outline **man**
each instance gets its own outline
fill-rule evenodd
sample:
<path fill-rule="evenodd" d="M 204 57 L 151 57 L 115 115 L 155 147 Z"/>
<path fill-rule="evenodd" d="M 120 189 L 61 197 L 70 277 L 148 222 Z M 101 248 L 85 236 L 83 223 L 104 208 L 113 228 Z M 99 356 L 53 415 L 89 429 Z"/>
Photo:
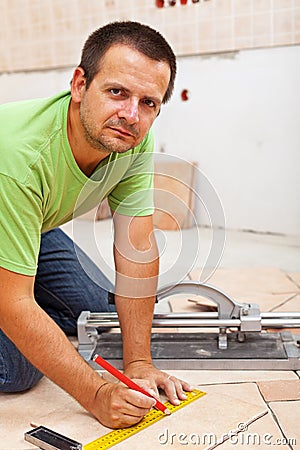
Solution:
<path fill-rule="evenodd" d="M 51 98 L 3 105 L 0 109 L 1 128 L 0 141 L 0 200 L 1 204 L 0 237 L 0 392 L 18 392 L 32 387 L 44 374 L 71 395 L 103 424 L 112 428 L 129 426 L 140 421 L 153 405 L 154 400 L 118 384 L 107 383 L 80 357 L 64 334 L 76 332 L 76 320 L 82 309 L 108 311 L 107 292 L 111 287 L 108 281 L 77 246 L 57 227 L 107 197 L 114 216 L 114 254 L 116 271 L 115 300 L 122 332 L 124 367 L 126 375 L 138 379 L 144 387 L 158 395 L 158 388 L 164 389 L 171 402 L 175 405 L 185 398 L 184 390 L 191 390 L 190 385 L 154 368 L 151 362 L 150 347 L 151 328 L 158 272 L 158 253 L 153 235 L 152 212 L 149 196 L 152 186 L 152 161 L 153 141 L 150 129 L 162 106 L 171 96 L 176 70 L 175 55 L 162 36 L 150 27 L 134 22 L 115 22 L 96 30 L 88 39 L 84 46 L 80 65 L 75 69 L 71 85 L 71 93 L 65 92 Z"/>

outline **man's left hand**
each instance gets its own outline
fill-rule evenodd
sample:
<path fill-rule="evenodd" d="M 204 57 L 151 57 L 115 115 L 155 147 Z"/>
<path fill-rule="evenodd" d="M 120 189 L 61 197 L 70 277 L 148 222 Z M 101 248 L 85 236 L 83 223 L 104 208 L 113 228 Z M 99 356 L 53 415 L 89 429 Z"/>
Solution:
<path fill-rule="evenodd" d="M 142 361 L 137 361 L 129 364 L 126 369 L 125 373 L 129 378 L 133 378 L 146 379 L 150 383 L 150 387 L 156 394 L 157 398 L 159 398 L 158 387 L 164 390 L 168 398 L 173 405 L 179 405 L 181 401 L 187 399 L 186 395 L 184 391 L 189 392 L 193 390 L 193 388 L 189 383 L 177 378 L 157 369 L 150 363 Z"/>

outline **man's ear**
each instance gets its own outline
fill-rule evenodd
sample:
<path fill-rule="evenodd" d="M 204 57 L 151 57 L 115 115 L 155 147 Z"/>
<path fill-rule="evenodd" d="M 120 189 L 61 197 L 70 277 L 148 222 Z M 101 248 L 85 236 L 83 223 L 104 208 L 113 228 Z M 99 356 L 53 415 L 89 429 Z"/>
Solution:
<path fill-rule="evenodd" d="M 72 100 L 76 103 L 80 103 L 82 98 L 82 96 L 85 91 L 86 81 L 84 69 L 82 67 L 78 66 L 75 70 L 73 74 L 73 77 L 71 83 L 71 90 Z"/>

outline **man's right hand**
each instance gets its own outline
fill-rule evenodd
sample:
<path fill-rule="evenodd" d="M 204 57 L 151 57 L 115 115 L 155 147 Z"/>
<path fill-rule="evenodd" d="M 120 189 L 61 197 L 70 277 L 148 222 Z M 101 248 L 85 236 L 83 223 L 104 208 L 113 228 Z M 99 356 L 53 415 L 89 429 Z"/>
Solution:
<path fill-rule="evenodd" d="M 89 366 L 78 353 L 63 332 L 56 324 L 39 306 L 35 301 L 33 296 L 34 278 L 16 273 L 0 268 L 0 326 L 3 331 L 15 344 L 27 359 L 41 372 L 76 399 L 82 406 L 96 417 L 103 425 L 114 428 L 121 427 L 127 427 L 139 422 L 154 404 L 155 400 L 140 393 L 129 389 L 120 383 L 115 384 L 103 382 L 96 371 Z M 147 380 L 139 380 L 138 384 L 149 392 L 149 388 Z"/>
<path fill-rule="evenodd" d="M 92 412 L 95 417 L 105 426 L 111 428 L 123 428 L 131 426 L 141 421 L 144 417 L 156 403 L 154 399 L 134 390 L 124 387 L 124 385 L 120 383 L 115 384 L 111 383 L 103 383 L 100 387 L 97 392 L 95 399 L 95 407 Z M 144 385 L 143 388 L 149 390 Z"/>

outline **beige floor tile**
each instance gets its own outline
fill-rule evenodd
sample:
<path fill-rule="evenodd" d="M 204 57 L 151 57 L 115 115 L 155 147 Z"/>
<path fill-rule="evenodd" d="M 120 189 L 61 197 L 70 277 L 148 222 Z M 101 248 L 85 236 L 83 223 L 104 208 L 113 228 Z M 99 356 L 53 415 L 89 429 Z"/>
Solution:
<path fill-rule="evenodd" d="M 287 439 L 290 440 L 290 444 L 293 449 L 299 448 L 300 444 L 300 430 L 299 426 L 300 408 L 300 401 L 289 401 L 285 402 L 274 402 L 269 404 L 270 407 L 275 415 L 284 434 Z M 291 440 L 295 440 L 292 442 Z"/>
<path fill-rule="evenodd" d="M 101 425 L 87 413 L 69 396 L 45 378 L 35 388 L 28 392 L 20 395 L 0 395 L 0 405 L 1 441 L 0 450 L 29 450 L 29 446 L 23 439 L 24 432 L 31 430 L 30 423 L 32 422 L 43 425 L 85 444 L 94 440 L 110 431 Z M 130 446 L 132 450 L 139 448 L 143 438 L 143 448 L 148 449 L 169 447 L 159 443 L 159 434 L 164 441 L 163 432 L 175 433 L 174 442 L 169 448 L 182 448 L 182 444 L 178 441 L 180 432 L 185 433 L 189 436 L 193 433 L 213 433 L 216 440 L 223 434 L 235 428 L 239 422 L 247 421 L 267 407 L 264 403 L 255 383 L 239 383 L 235 384 L 203 385 L 198 388 L 208 393 L 204 397 L 157 423 L 130 439 Z M 118 448 L 128 448 L 128 442 L 123 442 Z M 206 448 L 202 445 L 196 448 Z M 193 449 L 195 444 L 191 444 Z"/>
<path fill-rule="evenodd" d="M 266 406 L 261 397 L 254 383 L 248 383 L 243 385 L 239 384 L 229 386 L 225 385 L 205 386 L 198 387 L 207 393 L 204 397 L 189 405 L 157 423 L 140 433 L 130 438 L 130 445 L 125 441 L 117 446 L 118 449 L 141 450 L 141 442 L 143 442 L 142 448 L 146 450 L 164 448 L 171 449 L 194 448 L 202 449 L 207 448 L 208 444 L 217 442 L 222 435 L 237 427 L 239 423 L 247 421 L 262 411 L 266 410 Z"/>
<path fill-rule="evenodd" d="M 300 310 L 300 295 L 292 295 L 290 299 L 288 299 L 281 305 L 276 308 L 276 311 L 289 312 L 299 312 Z"/>
<path fill-rule="evenodd" d="M 284 436 L 276 422 L 269 411 L 267 414 L 249 425 L 244 426 L 245 430 L 231 437 L 216 449 L 221 450 L 236 450 L 234 449 L 243 450 L 266 450 L 271 448 L 282 449 L 291 449 L 285 443 Z"/>
<path fill-rule="evenodd" d="M 44 425 L 56 431 L 79 441 L 86 436 L 90 440 L 94 439 L 107 430 L 89 415 L 75 400 L 47 379 L 43 378 L 37 386 L 28 392 L 21 394 L 0 394 L 0 427 L 1 433 L 0 450 L 28 450 L 32 446 L 24 441 L 24 433 L 31 429 L 30 423 L 33 422 L 39 425 Z"/>
<path fill-rule="evenodd" d="M 244 384 L 221 385 L 213 386 L 204 386 L 203 389 L 207 392 L 207 396 L 211 392 L 209 388 L 214 388 L 213 392 L 219 399 L 223 399 L 219 410 L 226 414 L 230 414 L 230 412 L 226 410 L 223 402 L 226 397 L 230 408 L 235 410 L 235 415 L 241 420 L 237 420 L 235 426 L 230 430 L 240 429 L 244 425 L 259 412 L 267 411 L 268 409 L 255 383 L 246 383 Z M 260 437 L 261 441 L 258 447 L 255 442 L 254 445 L 246 445 L 247 450 L 250 448 L 269 448 L 270 446 L 262 442 L 264 434 L 271 434 L 274 443 L 276 439 L 281 439 L 282 435 L 279 429 L 268 413 L 267 415 L 262 417 L 249 426 L 249 433 L 257 432 Z M 237 448 L 242 449 L 244 445 L 241 436 L 238 437 L 237 443 L 241 442 L 242 445 L 226 442 L 220 446 L 220 450 L 224 448 Z M 252 413 L 252 405 L 255 405 L 259 411 L 256 413 Z M 285 446 L 278 445 L 276 448 L 285 448 Z M 244 439 L 246 437 L 244 431 Z M 247 428 L 246 432 L 248 432 L 248 426 Z"/>
<path fill-rule="evenodd" d="M 208 299 L 196 295 L 184 294 L 174 296 L 170 297 L 169 302 L 172 312 L 200 312 L 199 304 L 204 306 L 211 307 L 217 305 L 212 301 Z"/>
<path fill-rule="evenodd" d="M 239 383 L 264 381 L 279 380 L 298 380 L 297 375 L 292 371 L 249 371 L 245 370 L 241 371 L 231 370 L 226 371 L 220 370 L 200 370 L 195 371 L 191 370 L 190 371 L 180 370 L 170 370 L 167 372 L 177 377 L 190 382 L 193 386 L 204 385 L 230 383 L 238 382 Z"/>
<path fill-rule="evenodd" d="M 292 296 L 292 297 L 289 301 L 289 299 L 285 300 L 282 304 L 277 306 L 276 308 L 276 312 L 299 312 L 300 310 L 300 295 Z M 298 335 L 300 335 L 300 328 L 296 328 L 294 327 L 292 328 L 273 329 L 269 329 L 270 332 L 283 331 L 289 331 L 293 334 Z"/>
<path fill-rule="evenodd" d="M 300 273 L 291 272 L 293 273 L 288 273 L 288 274 L 293 281 L 300 287 Z"/>
<path fill-rule="evenodd" d="M 286 381 L 281 380 L 263 381 L 257 383 L 260 391 L 265 401 L 268 402 L 288 400 L 300 400 L 300 379 L 296 380 L 284 380 Z"/>
<path fill-rule="evenodd" d="M 212 285 L 222 290 L 236 301 L 244 302 L 259 303 L 261 311 L 275 310 L 277 305 L 281 305 L 290 295 L 298 289 L 294 282 L 289 279 L 285 272 L 279 269 L 271 267 L 260 267 L 262 268 L 228 269 L 218 269 L 209 280 L 208 284 Z M 199 271 L 195 270 L 190 274 L 192 280 L 197 280 L 199 277 Z"/>

